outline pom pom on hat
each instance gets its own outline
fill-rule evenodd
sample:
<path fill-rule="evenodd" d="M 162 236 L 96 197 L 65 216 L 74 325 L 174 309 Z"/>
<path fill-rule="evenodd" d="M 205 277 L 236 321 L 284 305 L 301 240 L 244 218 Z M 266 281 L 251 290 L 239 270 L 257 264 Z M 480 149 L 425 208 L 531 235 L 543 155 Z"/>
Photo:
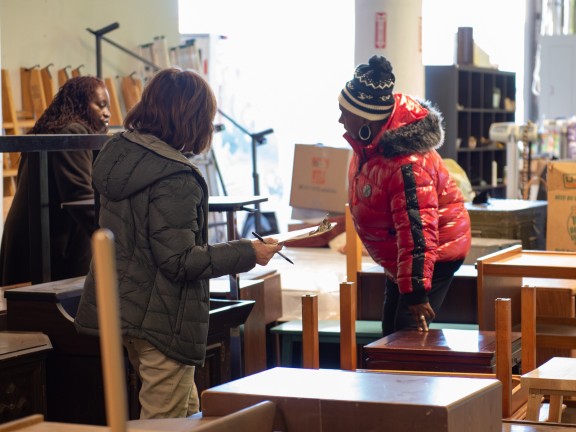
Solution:
<path fill-rule="evenodd" d="M 371 121 L 384 120 L 389 116 L 393 109 L 395 103 L 393 93 L 395 79 L 390 62 L 383 56 L 374 55 L 369 59 L 369 63 L 357 66 L 352 80 L 348 81 L 342 90 L 338 98 L 340 105 L 349 111 L 361 117 Z"/>

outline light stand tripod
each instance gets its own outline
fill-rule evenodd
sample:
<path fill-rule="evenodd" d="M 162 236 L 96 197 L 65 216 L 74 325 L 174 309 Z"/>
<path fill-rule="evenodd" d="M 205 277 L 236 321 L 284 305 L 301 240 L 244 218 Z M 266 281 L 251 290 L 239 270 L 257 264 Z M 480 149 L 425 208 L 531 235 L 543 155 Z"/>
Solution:
<path fill-rule="evenodd" d="M 129 55 L 141 61 L 147 65 L 151 67 L 156 71 L 160 70 L 161 68 L 153 63 L 107 38 L 104 35 L 120 27 L 118 23 L 113 23 L 98 30 L 92 30 L 87 27 L 87 31 L 88 31 L 96 36 L 96 67 L 97 73 L 96 73 L 99 78 L 103 78 L 102 75 L 102 57 L 101 44 L 102 40 L 103 40 L 114 46 Z"/>
<path fill-rule="evenodd" d="M 147 65 L 151 67 L 154 71 L 159 71 L 161 67 L 138 55 L 104 36 L 106 34 L 119 28 L 119 23 L 113 23 L 98 30 L 86 29 L 96 36 L 96 62 L 97 76 L 102 78 L 102 40 L 110 44 Z M 257 146 L 266 143 L 266 135 L 273 133 L 273 129 L 267 129 L 263 131 L 255 133 L 251 133 L 246 129 L 240 125 L 232 118 L 218 108 L 219 113 L 241 131 L 251 138 L 252 178 L 253 176 L 253 193 L 256 197 L 260 195 L 259 177 L 257 166 Z M 261 232 L 261 221 L 260 204 L 255 204 L 254 214 L 255 232 Z M 211 155 L 221 183 L 224 195 L 227 195 L 226 191 L 216 159 L 213 151 Z"/>
<path fill-rule="evenodd" d="M 251 133 L 246 129 L 240 125 L 233 119 L 219 109 L 218 110 L 219 114 L 229 121 L 242 132 L 251 138 L 252 175 L 253 179 L 253 192 L 255 196 L 259 196 L 260 194 L 259 176 L 257 166 L 257 146 L 266 143 L 266 136 L 274 132 L 272 128 L 256 133 Z M 255 204 L 254 222 L 255 232 L 261 232 L 261 219 L 260 204 Z"/>

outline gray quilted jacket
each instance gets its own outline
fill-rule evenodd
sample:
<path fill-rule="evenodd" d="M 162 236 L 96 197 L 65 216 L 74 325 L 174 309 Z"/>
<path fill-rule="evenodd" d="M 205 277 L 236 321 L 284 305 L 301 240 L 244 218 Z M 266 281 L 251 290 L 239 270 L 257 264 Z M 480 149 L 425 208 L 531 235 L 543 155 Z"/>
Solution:
<path fill-rule="evenodd" d="M 100 194 L 100 226 L 111 230 L 115 237 L 122 334 L 146 340 L 167 356 L 184 364 L 202 365 L 204 361 L 209 322 L 209 278 L 248 271 L 255 266 L 255 254 L 249 239 L 211 245 L 207 243 L 208 192 L 206 183 L 199 171 L 184 155 L 153 136 L 124 131 L 110 139 L 100 152 L 94 164 L 93 181 L 96 189 Z M 75 320 L 76 329 L 82 333 L 97 334 L 97 314 L 93 270 L 91 265 Z"/>

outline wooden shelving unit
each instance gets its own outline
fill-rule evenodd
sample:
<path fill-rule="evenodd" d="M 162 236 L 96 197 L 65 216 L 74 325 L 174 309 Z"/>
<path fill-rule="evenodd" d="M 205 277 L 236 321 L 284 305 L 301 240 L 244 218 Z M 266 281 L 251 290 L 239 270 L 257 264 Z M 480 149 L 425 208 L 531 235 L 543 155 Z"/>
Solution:
<path fill-rule="evenodd" d="M 488 190 L 491 196 L 505 198 L 505 182 L 506 150 L 504 146 L 489 140 L 490 124 L 497 122 L 515 122 L 515 100 L 516 86 L 514 73 L 485 68 L 457 65 L 446 66 L 426 66 L 425 73 L 427 99 L 437 105 L 444 117 L 446 135 L 444 145 L 438 150 L 443 157 L 454 159 L 466 172 L 476 193 Z"/>

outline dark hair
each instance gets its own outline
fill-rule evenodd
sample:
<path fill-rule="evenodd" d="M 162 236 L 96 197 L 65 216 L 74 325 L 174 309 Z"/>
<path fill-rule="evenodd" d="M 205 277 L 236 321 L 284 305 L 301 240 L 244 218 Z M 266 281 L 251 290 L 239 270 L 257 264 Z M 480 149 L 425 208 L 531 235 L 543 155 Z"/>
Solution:
<path fill-rule="evenodd" d="M 98 119 L 94 117 L 89 107 L 96 90 L 101 87 L 106 88 L 104 82 L 99 78 L 91 76 L 72 77 L 65 82 L 59 90 L 50 104 L 36 122 L 30 133 L 37 134 L 57 133 L 66 126 L 74 122 L 80 123 L 84 125 L 93 133 L 98 133 L 102 127 L 101 123 Z"/>
<path fill-rule="evenodd" d="M 216 99 L 207 81 L 194 71 L 175 68 L 169 68 L 158 72 L 145 87 L 141 99 L 127 114 L 124 123 L 126 129 L 154 135 L 174 148 L 184 153 L 199 154 L 210 147 L 213 131 L 213 122 L 216 112 Z"/>

